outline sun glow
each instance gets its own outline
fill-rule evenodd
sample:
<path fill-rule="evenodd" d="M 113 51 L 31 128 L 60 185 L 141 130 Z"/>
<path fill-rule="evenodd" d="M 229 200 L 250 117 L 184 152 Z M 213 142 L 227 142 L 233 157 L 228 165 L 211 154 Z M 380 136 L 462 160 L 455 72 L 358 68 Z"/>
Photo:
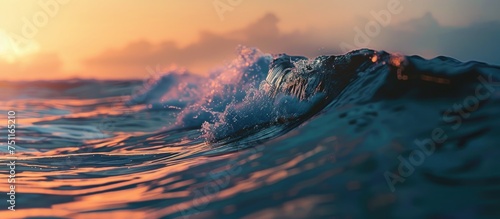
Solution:
<path fill-rule="evenodd" d="M 23 39 L 19 38 L 14 34 L 10 34 L 4 31 L 0 31 L 0 61 L 6 61 L 9 63 L 13 63 L 24 57 L 34 54 L 39 51 L 39 47 L 36 42 Z"/>

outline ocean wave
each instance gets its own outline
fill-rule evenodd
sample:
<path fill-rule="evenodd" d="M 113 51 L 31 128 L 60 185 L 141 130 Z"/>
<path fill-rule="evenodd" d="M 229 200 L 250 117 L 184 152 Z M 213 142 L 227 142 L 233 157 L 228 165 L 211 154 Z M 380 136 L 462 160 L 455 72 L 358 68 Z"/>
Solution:
<path fill-rule="evenodd" d="M 229 64 L 213 72 L 207 77 L 198 76 L 187 72 L 169 72 L 145 83 L 144 89 L 132 98 L 129 104 L 148 104 L 150 110 L 181 110 L 176 123 L 168 129 L 185 128 L 201 128 L 204 138 L 210 142 L 233 136 L 237 133 L 241 136 L 242 132 L 286 123 L 296 125 L 298 120 L 303 120 L 315 115 L 329 105 L 339 107 L 348 104 L 358 104 L 382 98 L 397 98 L 405 95 L 415 98 L 423 95 L 433 98 L 445 95 L 454 95 L 453 91 L 466 92 L 466 87 L 472 86 L 480 76 L 497 78 L 500 68 L 477 62 L 462 63 L 452 58 L 443 57 L 427 60 L 417 56 L 409 56 L 365 49 L 350 52 L 344 55 L 319 56 L 313 59 L 301 56 L 292 56 L 284 54 L 273 55 L 264 53 L 255 48 L 239 47 L 238 57 Z"/>
<path fill-rule="evenodd" d="M 95 218 L 144 213 L 151 218 L 254 218 L 254 212 L 274 212 L 278 215 L 290 214 L 290 209 L 305 212 L 315 218 L 455 217 L 466 214 L 476 218 L 498 218 L 498 170 L 500 153 L 497 147 L 500 99 L 498 92 L 500 68 L 479 62 L 461 62 L 444 56 L 430 59 L 365 49 L 342 55 L 328 55 L 311 58 L 281 54 L 266 54 L 257 49 L 240 47 L 236 59 L 205 76 L 174 69 L 144 81 L 113 81 L 81 80 L 9 83 L 2 93 L 12 95 L 0 105 L 0 112 L 6 115 L 8 110 L 15 109 L 19 124 L 16 131 L 16 168 L 23 191 L 15 200 L 24 208 L 19 213 L 44 217 L 70 218 L 76 216 Z M 0 141 L 7 142 L 7 128 L 0 130 Z M 8 164 L 9 156 L 0 158 L 0 165 Z M 36 197 L 44 197 L 45 202 L 31 202 Z M 7 178 L 9 173 L 4 171 L 1 176 Z"/>

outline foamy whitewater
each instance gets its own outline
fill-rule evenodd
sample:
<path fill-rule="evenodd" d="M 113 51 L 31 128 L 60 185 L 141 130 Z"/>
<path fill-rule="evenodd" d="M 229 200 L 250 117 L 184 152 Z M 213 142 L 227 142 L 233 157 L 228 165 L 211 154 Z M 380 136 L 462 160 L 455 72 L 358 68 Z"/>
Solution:
<path fill-rule="evenodd" d="M 1 219 L 14 215 L 18 218 L 48 217 L 55 218 L 365 218 L 500 218 L 500 149 L 497 144 L 500 139 L 500 120 L 497 116 L 500 108 L 500 67 L 478 62 L 462 62 L 444 56 L 428 60 L 415 56 L 409 56 L 365 49 L 338 56 L 328 55 L 311 58 L 281 54 L 270 55 L 253 48 L 240 47 L 236 59 L 203 77 L 184 70 L 174 70 L 157 75 L 145 81 L 114 81 L 80 80 L 24 82 L 2 82 L 0 113 L 6 115 L 8 110 L 15 110 L 18 118 L 17 137 L 17 211 L 13 214 L 5 207 L 0 210 Z M 9 160 L 6 147 L 1 147 L 0 165 L 5 166 Z M 7 131 L 2 126 L 0 140 L 6 143 Z M 6 179 L 9 173 L 1 168 L 0 176 Z M 1 180 L 0 188 L 8 187 L 6 180 Z"/>

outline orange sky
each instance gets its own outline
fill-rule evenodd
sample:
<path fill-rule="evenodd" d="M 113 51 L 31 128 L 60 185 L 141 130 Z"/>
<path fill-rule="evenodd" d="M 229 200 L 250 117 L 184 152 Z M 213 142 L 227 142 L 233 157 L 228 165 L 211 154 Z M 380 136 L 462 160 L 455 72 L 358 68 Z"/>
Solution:
<path fill-rule="evenodd" d="M 68 0 L 0 0 L 0 80 L 22 80 L 77 78 L 144 78 L 148 67 L 162 69 L 174 64 L 201 74 L 234 56 L 235 47 L 239 44 L 258 47 L 266 52 L 279 53 L 284 52 L 312 56 L 327 53 L 339 52 L 339 43 L 352 41 L 355 35 L 353 28 L 363 25 L 372 20 L 371 11 L 387 10 L 389 1 L 398 1 L 404 13 L 393 14 L 390 26 L 396 26 L 421 17 L 428 11 L 438 24 L 453 27 L 462 27 L 477 22 L 496 21 L 500 20 L 492 5 L 499 5 L 487 0 L 482 0 L 473 4 L 468 1 L 443 0 L 438 3 L 428 0 L 422 0 L 417 4 L 409 0 L 341 1 L 322 0 L 313 2 L 302 0 L 278 0 L 274 1 L 256 0 L 200 0 L 186 1 L 176 0 L 168 1 L 160 0 L 138 1 L 110 0 L 103 1 L 93 0 L 84 1 Z M 431 56 L 442 52 L 434 49 L 418 50 L 406 45 L 390 49 Z M 381 34 L 371 41 L 368 47 L 384 49 L 390 44 L 383 40 L 389 38 Z M 395 31 L 382 29 L 383 34 Z"/>

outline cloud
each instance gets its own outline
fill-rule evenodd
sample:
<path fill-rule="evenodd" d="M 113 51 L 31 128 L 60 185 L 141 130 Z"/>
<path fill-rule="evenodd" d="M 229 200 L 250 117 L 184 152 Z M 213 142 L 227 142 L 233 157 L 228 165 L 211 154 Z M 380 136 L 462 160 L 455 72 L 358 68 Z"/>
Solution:
<path fill-rule="evenodd" d="M 408 21 L 396 26 L 390 27 L 383 31 L 376 41 L 377 47 L 385 50 L 394 51 L 399 51 L 406 54 L 417 54 L 427 56 L 427 57 L 440 55 L 449 56 L 464 61 L 481 61 L 496 65 L 500 65 L 500 59 L 498 55 L 500 48 L 499 40 L 500 38 L 500 22 L 496 21 L 474 23 L 467 26 L 453 27 L 440 25 L 431 13 L 427 13 L 420 18 Z"/>
<path fill-rule="evenodd" d="M 325 46 L 318 42 L 317 38 L 318 34 L 311 31 L 306 32 L 296 31 L 285 33 L 278 28 L 279 19 L 273 13 L 269 13 L 256 21 L 241 29 L 222 34 L 218 34 L 205 31 L 200 34 L 200 40 L 185 47 L 178 47 L 175 42 L 169 41 L 158 44 L 154 44 L 147 41 L 139 41 L 131 43 L 123 48 L 110 50 L 104 52 L 85 61 L 85 65 L 89 68 L 90 72 L 106 72 L 108 76 L 114 75 L 122 77 L 139 77 L 147 75 L 146 67 L 164 66 L 168 66 L 172 64 L 187 68 L 196 72 L 204 73 L 208 70 L 223 63 L 224 60 L 229 60 L 235 57 L 235 51 L 238 45 L 256 47 L 266 52 L 273 53 L 287 53 L 304 55 L 309 56 L 315 56 L 322 53 L 321 48 Z"/>
<path fill-rule="evenodd" d="M 284 32 L 278 28 L 279 19 L 273 13 L 268 13 L 256 21 L 241 29 L 221 34 L 205 31 L 200 33 L 200 40 L 185 47 L 178 47 L 174 41 L 167 41 L 157 44 L 146 41 L 139 41 L 131 43 L 123 48 L 109 50 L 87 60 L 85 64 L 89 67 L 89 72 L 102 73 L 112 76 L 134 78 L 147 77 L 147 67 L 168 66 L 174 64 L 202 74 L 228 60 L 235 58 L 235 49 L 240 45 L 256 47 L 267 53 L 284 53 L 302 55 L 311 57 L 328 54 L 340 54 L 339 42 L 345 41 L 349 42 L 349 36 L 341 31 L 324 30 L 320 32 L 316 30 Z M 468 26 L 458 27 L 442 26 L 431 13 L 426 13 L 424 16 L 395 25 L 383 29 L 380 35 L 376 37 L 370 45 L 377 49 L 403 53 L 410 55 L 415 54 L 430 58 L 440 55 L 450 56 L 464 61 L 475 60 L 496 64 L 500 64 L 500 60 L 497 55 L 500 36 L 500 22 L 496 21 L 472 24 Z"/>

